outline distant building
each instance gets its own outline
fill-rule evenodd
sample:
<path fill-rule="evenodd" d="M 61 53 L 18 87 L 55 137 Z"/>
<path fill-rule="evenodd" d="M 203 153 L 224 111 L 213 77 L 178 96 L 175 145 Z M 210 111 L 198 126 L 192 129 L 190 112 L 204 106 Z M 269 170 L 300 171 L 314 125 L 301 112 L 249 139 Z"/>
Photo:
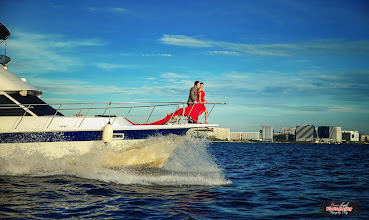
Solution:
<path fill-rule="evenodd" d="M 260 132 L 242 132 L 241 135 L 241 139 L 244 140 L 260 140 Z"/>
<path fill-rule="evenodd" d="M 276 141 L 287 142 L 285 141 L 292 142 L 290 141 L 294 142 L 295 140 L 295 135 L 293 134 L 276 133 L 275 133 L 274 136 L 274 141 Z"/>
<path fill-rule="evenodd" d="M 286 127 L 282 128 L 283 130 L 283 134 L 288 135 L 295 135 L 296 129 L 296 127 Z"/>
<path fill-rule="evenodd" d="M 241 140 L 241 132 L 230 132 L 230 139 L 233 140 L 237 140 L 235 141 L 240 140 Z"/>
<path fill-rule="evenodd" d="M 321 126 L 319 127 L 318 128 L 318 137 L 320 142 L 331 143 L 331 142 L 340 143 L 342 140 L 342 136 L 341 127 L 327 126 Z"/>
<path fill-rule="evenodd" d="M 202 128 L 196 129 L 198 128 L 192 128 L 187 132 L 195 136 L 206 137 L 206 138 L 222 140 L 231 140 L 230 133 L 230 128 Z"/>
<path fill-rule="evenodd" d="M 207 133 L 207 135 L 209 138 L 213 138 L 221 140 L 230 140 L 230 128 L 213 128 L 212 131 Z"/>
<path fill-rule="evenodd" d="M 260 133 L 258 132 L 230 132 L 230 136 L 231 140 L 260 140 Z"/>
<path fill-rule="evenodd" d="M 369 135 L 361 135 L 361 137 L 360 141 L 364 143 L 368 143 L 369 141 Z"/>
<path fill-rule="evenodd" d="M 329 137 L 329 126 L 322 126 L 318 127 L 318 136 L 319 138 L 323 138 L 328 139 Z"/>
<path fill-rule="evenodd" d="M 315 127 L 312 125 L 301 125 L 296 127 L 296 142 L 310 142 L 314 141 L 315 135 Z"/>
<path fill-rule="evenodd" d="M 262 126 L 261 135 L 261 137 L 262 141 L 267 142 L 273 142 L 273 127 L 271 126 Z"/>
<path fill-rule="evenodd" d="M 342 131 L 342 140 L 345 140 L 347 142 L 359 142 L 359 132 L 357 131 Z"/>
<path fill-rule="evenodd" d="M 336 142 L 338 143 L 342 142 L 342 134 L 341 127 L 334 127 L 335 129 L 335 134 L 334 132 L 333 137 L 335 137 Z"/>
<path fill-rule="evenodd" d="M 288 135 L 287 135 L 283 133 L 276 133 L 278 134 L 274 134 L 273 137 L 274 141 L 288 141 Z"/>

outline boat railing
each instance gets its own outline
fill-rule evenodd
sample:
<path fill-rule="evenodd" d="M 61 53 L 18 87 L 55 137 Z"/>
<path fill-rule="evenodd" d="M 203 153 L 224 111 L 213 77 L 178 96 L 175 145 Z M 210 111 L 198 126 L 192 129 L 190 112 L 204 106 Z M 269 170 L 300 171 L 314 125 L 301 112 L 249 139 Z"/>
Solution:
<path fill-rule="evenodd" d="M 87 117 L 107 117 L 111 118 L 113 124 L 117 118 L 122 117 L 128 119 L 131 115 L 133 118 L 138 117 L 137 121 L 138 121 L 140 125 L 147 124 L 154 115 L 154 111 L 160 107 L 160 109 L 167 108 L 166 112 L 174 112 L 179 109 L 188 107 L 186 102 L 96 102 L 94 103 L 63 103 L 41 104 L 23 104 L 19 105 L 15 104 L 0 104 L 0 110 L 23 109 L 24 113 L 14 126 L 16 129 L 26 115 L 39 106 L 51 106 L 55 109 L 55 113 L 52 116 L 51 120 L 45 126 L 45 128 L 49 128 L 54 119 L 62 115 L 76 117 L 81 117 L 82 119 L 75 127 L 81 127 Z M 210 105 L 211 109 L 208 114 L 208 118 L 210 116 L 215 106 L 226 104 L 226 102 L 218 103 L 217 102 L 211 103 L 202 103 L 196 102 L 190 110 L 191 112 L 196 104 L 201 104 Z M 185 115 L 183 110 L 183 115 L 175 122 L 178 124 L 186 124 Z M 159 111 L 162 113 L 156 116 L 163 117 L 163 111 Z M 42 115 L 35 115 L 32 114 L 34 118 Z M 132 112 L 136 110 L 137 116 Z M 176 107 L 175 111 L 172 110 L 175 105 Z M 173 114 L 172 115 L 169 121 L 171 121 Z"/>

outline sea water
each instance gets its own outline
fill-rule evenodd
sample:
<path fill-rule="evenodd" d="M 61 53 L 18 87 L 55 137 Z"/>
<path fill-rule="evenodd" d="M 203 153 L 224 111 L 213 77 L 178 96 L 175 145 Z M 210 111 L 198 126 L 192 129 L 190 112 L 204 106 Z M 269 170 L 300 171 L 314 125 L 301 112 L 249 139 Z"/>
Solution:
<path fill-rule="evenodd" d="M 360 207 L 359 216 L 345 216 L 346 218 L 365 219 L 369 218 L 368 203 L 369 150 L 368 145 L 350 145 L 247 143 L 212 143 L 205 140 L 186 136 L 187 137 L 153 137 L 143 144 L 155 144 L 162 143 L 160 147 L 176 147 L 169 161 L 165 163 L 162 169 L 143 169 L 109 168 L 102 165 L 101 157 L 109 148 L 94 148 L 88 154 L 58 159 L 50 159 L 38 153 L 29 154 L 19 151 L 7 158 L 0 157 L 0 218 L 93 218 L 136 219 L 146 218 L 159 219 L 181 219 L 185 218 L 204 219 L 218 218 L 233 219 L 312 219 L 323 217 L 319 207 L 322 201 L 356 201 Z"/>

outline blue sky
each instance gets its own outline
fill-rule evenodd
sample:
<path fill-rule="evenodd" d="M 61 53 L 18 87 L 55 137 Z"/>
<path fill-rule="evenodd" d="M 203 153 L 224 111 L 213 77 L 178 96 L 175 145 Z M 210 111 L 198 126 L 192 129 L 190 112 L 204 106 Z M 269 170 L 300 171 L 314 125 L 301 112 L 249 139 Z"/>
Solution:
<path fill-rule="evenodd" d="M 8 41 L 8 54 L 12 59 L 8 69 L 22 77 L 26 77 L 29 83 L 42 90 L 44 99 L 50 102 L 171 101 L 186 101 L 189 90 L 195 80 L 204 81 L 207 100 L 211 102 L 227 101 L 227 105 L 217 107 L 209 118 L 210 122 L 219 123 L 221 127 L 229 127 L 233 131 L 258 131 L 262 125 L 271 125 L 278 130 L 278 120 L 281 127 L 295 126 L 304 124 L 341 126 L 343 130 L 357 130 L 369 134 L 369 3 L 365 1 L 296 1 L 292 0 L 260 1 L 235 0 L 179 1 L 37 1 L 6 1 L 1 4 L 0 20 L 13 33 Z"/>

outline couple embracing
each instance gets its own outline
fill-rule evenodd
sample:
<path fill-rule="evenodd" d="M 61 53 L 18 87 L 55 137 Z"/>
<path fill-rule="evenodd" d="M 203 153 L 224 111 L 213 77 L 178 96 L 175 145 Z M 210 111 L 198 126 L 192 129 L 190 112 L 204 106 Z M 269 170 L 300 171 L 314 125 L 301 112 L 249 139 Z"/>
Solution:
<path fill-rule="evenodd" d="M 187 103 L 188 107 L 187 107 L 190 111 L 188 115 L 188 122 L 191 123 L 195 123 L 200 124 L 199 120 L 198 122 L 198 118 L 204 111 L 205 113 L 205 124 L 208 124 L 207 117 L 208 119 L 208 111 L 205 106 L 204 103 L 208 103 L 205 97 L 204 87 L 204 83 L 198 81 L 194 81 L 194 85 L 190 90 L 189 97 Z"/>

